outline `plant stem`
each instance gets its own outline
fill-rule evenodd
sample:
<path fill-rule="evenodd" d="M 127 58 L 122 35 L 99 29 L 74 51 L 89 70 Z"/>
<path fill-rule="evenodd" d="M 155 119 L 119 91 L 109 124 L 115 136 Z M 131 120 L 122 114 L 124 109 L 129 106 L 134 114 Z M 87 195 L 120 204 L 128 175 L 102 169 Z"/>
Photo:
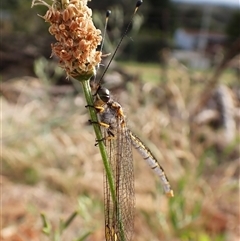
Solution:
<path fill-rule="evenodd" d="M 111 169 L 109 164 L 108 157 L 105 146 L 103 141 L 99 141 L 98 144 L 99 148 L 102 158 L 106 174 L 113 202 L 114 204 L 116 201 L 116 196 L 114 184 L 114 181 Z M 80 81 L 82 85 L 85 97 L 87 103 L 91 120 L 93 123 L 97 123 L 98 121 L 97 115 L 95 109 L 91 107 L 93 107 L 94 106 L 93 99 L 91 92 L 91 89 L 89 83 L 89 79 L 85 80 L 82 80 Z M 97 140 L 102 140 L 103 138 L 101 130 L 99 125 L 97 124 L 93 124 L 93 126 Z"/>
<path fill-rule="evenodd" d="M 113 204 L 117 206 L 118 212 L 120 212 L 120 220 L 117 221 L 120 223 L 120 237 L 121 237 L 119 241 L 126 241 L 124 230 L 124 226 L 122 221 L 120 204 L 118 203 L 119 201 L 116 197 L 116 193 L 114 183 L 115 182 L 113 176 L 111 168 L 109 164 L 108 155 L 103 141 L 99 141 L 98 144 L 99 148 L 102 158 L 105 170 L 106 176 L 110 190 L 111 195 Z M 95 132 L 96 138 L 98 140 L 103 140 L 101 129 L 99 125 L 100 124 L 94 124 L 98 122 L 97 114 L 94 108 L 93 109 L 94 104 L 90 86 L 89 83 L 89 78 L 85 78 L 82 76 L 77 80 L 81 82 L 83 89 L 88 108 L 91 120 L 93 123 L 93 127 Z"/>

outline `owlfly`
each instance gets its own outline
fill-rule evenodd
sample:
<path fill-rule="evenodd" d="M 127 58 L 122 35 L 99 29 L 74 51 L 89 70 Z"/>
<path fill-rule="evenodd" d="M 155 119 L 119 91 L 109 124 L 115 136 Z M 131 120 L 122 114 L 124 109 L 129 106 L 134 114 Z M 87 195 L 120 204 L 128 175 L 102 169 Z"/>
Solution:
<path fill-rule="evenodd" d="M 173 192 L 163 169 L 151 152 L 136 135 L 133 134 L 127 126 L 125 117 L 122 106 L 117 102 L 113 100 L 108 89 L 101 86 L 101 81 L 116 53 L 119 46 L 127 33 L 132 20 L 131 20 L 115 51 L 112 56 L 102 76 L 98 82 L 93 83 L 93 90 L 95 90 L 94 99 L 94 107 L 98 114 L 99 122 L 94 124 L 100 124 L 104 139 L 96 142 L 104 141 L 108 156 L 109 163 L 114 181 L 115 197 L 112 198 L 108 181 L 109 180 L 105 177 L 104 183 L 104 196 L 105 218 L 105 236 L 107 241 L 128 241 L 132 240 L 134 220 L 134 205 L 135 201 L 134 186 L 134 172 L 133 165 L 132 146 L 135 148 L 158 176 L 163 186 L 166 196 L 173 197 Z M 142 1 L 138 1 L 132 18 L 141 4 L 142 4 Z M 107 19 L 109 16 L 109 11 L 107 14 Z"/>
<path fill-rule="evenodd" d="M 173 192 L 164 171 L 150 151 L 137 136 L 133 134 L 126 124 L 126 119 L 120 104 L 111 98 L 109 90 L 100 86 L 97 91 L 95 97 L 94 106 L 98 113 L 99 119 L 99 123 L 102 128 L 104 138 L 103 140 L 106 146 L 110 164 L 114 179 L 116 198 L 116 200 L 112 200 L 108 181 L 105 177 L 104 188 L 105 214 L 105 230 L 106 240 L 109 241 L 125 240 L 130 241 L 132 236 L 134 220 L 134 204 L 135 200 L 134 189 L 134 176 L 132 150 L 133 145 L 144 159 L 159 177 L 165 192 L 168 197 L 173 197 Z"/>

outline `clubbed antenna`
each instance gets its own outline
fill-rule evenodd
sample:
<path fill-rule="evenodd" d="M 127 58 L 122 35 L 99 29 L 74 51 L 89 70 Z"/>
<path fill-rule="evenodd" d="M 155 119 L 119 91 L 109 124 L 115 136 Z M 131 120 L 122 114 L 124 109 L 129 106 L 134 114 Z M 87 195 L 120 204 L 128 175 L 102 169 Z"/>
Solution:
<path fill-rule="evenodd" d="M 102 43 L 100 48 L 100 52 L 102 52 L 103 47 L 106 33 L 107 29 L 107 27 L 110 14 L 111 16 L 111 12 L 112 11 L 108 10 L 106 12 L 106 17 L 105 24 L 104 28 L 103 37 Z"/>
<path fill-rule="evenodd" d="M 113 54 L 110 59 L 108 64 L 105 69 L 99 81 L 98 80 L 98 85 L 100 85 L 104 76 L 116 54 L 124 38 L 127 34 L 130 26 L 136 13 L 143 2 L 142 0 L 138 0 L 136 4 L 136 6 L 134 10 L 134 12 L 128 24 L 126 29 L 119 42 Z M 105 31 L 103 36 L 104 37 L 105 35 Z M 101 45 L 101 49 L 102 51 L 102 47 Z"/>
<path fill-rule="evenodd" d="M 109 17 L 111 15 L 111 11 L 109 10 L 106 11 L 106 16 L 104 30 L 101 44 L 100 49 L 101 54 L 102 52 L 104 43 L 106 34 L 107 28 Z M 94 82 L 95 82 L 97 74 L 100 64 L 98 64 L 96 68 L 96 72 L 94 78 Z"/>

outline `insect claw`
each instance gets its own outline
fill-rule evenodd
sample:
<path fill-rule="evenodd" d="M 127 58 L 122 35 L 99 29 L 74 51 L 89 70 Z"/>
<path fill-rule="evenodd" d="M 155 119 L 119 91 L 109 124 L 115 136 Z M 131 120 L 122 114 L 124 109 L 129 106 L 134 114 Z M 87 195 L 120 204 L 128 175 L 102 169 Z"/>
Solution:
<path fill-rule="evenodd" d="M 99 122 L 97 121 L 88 120 L 88 121 L 91 125 L 94 124 L 98 124 L 99 126 Z"/>
<path fill-rule="evenodd" d="M 95 146 L 98 146 L 99 142 L 104 141 L 106 139 L 104 138 L 103 138 L 99 140 L 95 139 L 95 143 L 96 141 Z"/>
<path fill-rule="evenodd" d="M 93 105 L 85 105 L 85 108 L 90 108 L 88 107 L 95 108 L 95 106 Z"/>
<path fill-rule="evenodd" d="M 112 131 L 111 132 L 108 128 L 107 132 L 109 137 L 111 136 L 114 137 L 115 136 Z"/>

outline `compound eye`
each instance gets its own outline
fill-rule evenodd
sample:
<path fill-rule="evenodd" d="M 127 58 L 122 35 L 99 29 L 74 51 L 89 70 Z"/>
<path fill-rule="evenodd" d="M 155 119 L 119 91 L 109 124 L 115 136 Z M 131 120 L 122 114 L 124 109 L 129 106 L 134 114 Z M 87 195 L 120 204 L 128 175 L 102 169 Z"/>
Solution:
<path fill-rule="evenodd" d="M 110 91 L 108 89 L 101 87 L 100 87 L 97 92 L 98 95 L 101 100 L 105 103 L 107 103 L 110 99 Z"/>

